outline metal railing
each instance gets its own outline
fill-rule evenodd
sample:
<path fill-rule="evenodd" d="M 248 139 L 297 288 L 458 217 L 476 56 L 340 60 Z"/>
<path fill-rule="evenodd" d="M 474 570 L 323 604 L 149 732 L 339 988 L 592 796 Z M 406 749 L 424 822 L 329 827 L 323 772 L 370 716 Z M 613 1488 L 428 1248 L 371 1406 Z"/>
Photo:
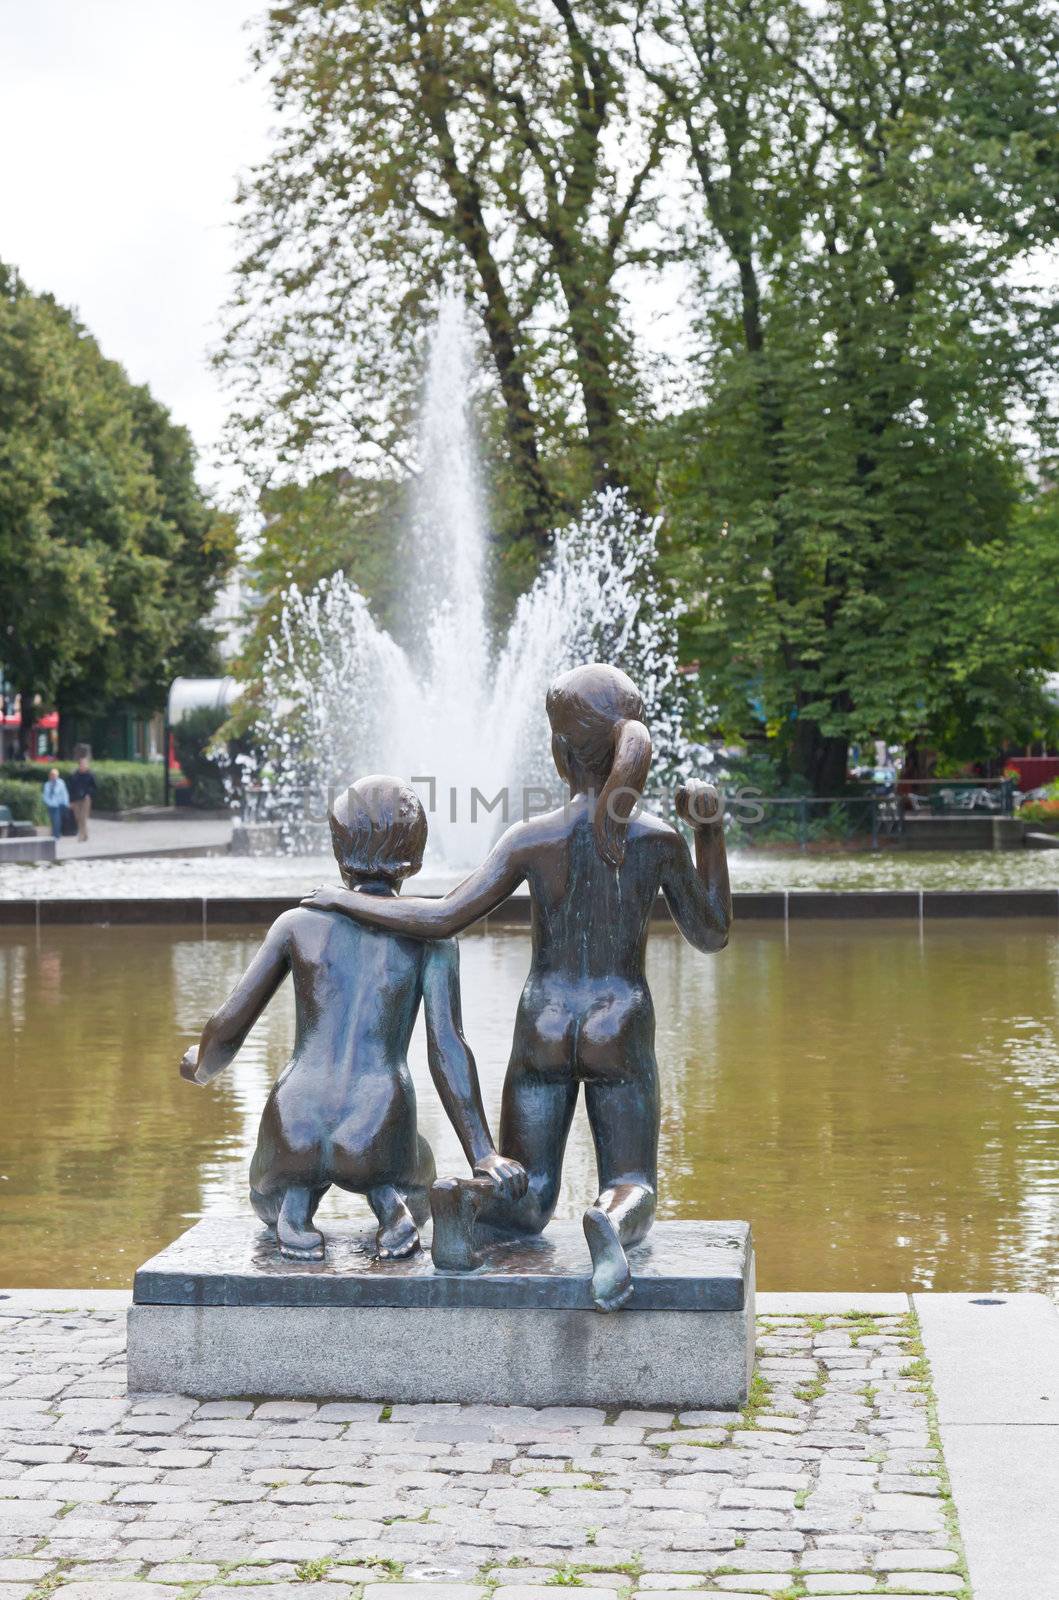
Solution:
<path fill-rule="evenodd" d="M 1011 817 L 1014 813 L 1015 784 L 1009 779 L 959 780 L 922 780 L 892 788 L 878 787 L 866 793 L 837 796 L 765 796 L 746 790 L 725 792 L 725 807 L 731 833 L 748 847 L 793 845 L 805 850 L 815 843 L 852 847 L 867 841 L 876 850 L 885 840 L 903 835 L 908 822 L 917 818 Z"/>
<path fill-rule="evenodd" d="M 999 816 L 1013 816 L 1016 786 L 1013 780 L 1005 778 L 994 779 L 959 778 L 941 779 L 906 780 L 899 787 L 900 798 L 910 813 L 946 816 L 963 816 L 971 813 Z"/>
<path fill-rule="evenodd" d="M 736 843 L 751 847 L 796 846 L 805 851 L 814 843 L 841 844 L 853 849 L 870 840 L 871 848 L 879 848 L 882 841 L 904 832 L 904 814 L 898 795 L 879 791 L 861 795 L 828 796 L 765 796 L 743 791 L 738 794 L 727 792 L 724 797 L 728 831 Z"/>

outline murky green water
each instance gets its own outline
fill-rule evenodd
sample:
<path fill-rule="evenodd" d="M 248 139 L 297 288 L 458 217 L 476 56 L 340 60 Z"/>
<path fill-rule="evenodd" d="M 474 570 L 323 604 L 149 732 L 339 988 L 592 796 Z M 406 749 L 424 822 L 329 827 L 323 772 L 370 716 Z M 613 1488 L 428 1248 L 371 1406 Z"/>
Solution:
<path fill-rule="evenodd" d="M 1057 1288 L 1059 1277 L 1059 936 L 1049 923 L 978 925 L 826 925 L 738 927 L 726 953 L 702 958 L 666 929 L 652 934 L 649 965 L 659 1022 L 658 1049 L 663 1081 L 662 1216 L 750 1217 L 757 1239 L 760 1284 L 769 1289 Z M 0 1284 L 125 1286 L 137 1264 L 207 1210 L 245 1207 L 245 1173 L 268 1083 L 285 1060 L 293 1014 L 289 989 L 280 992 L 231 1072 L 207 1090 L 178 1079 L 177 1060 L 253 952 L 258 935 L 240 930 L 202 940 L 182 930 L 139 928 L 0 930 L 0 1015 L 6 1047 L 0 1071 Z M 516 998 L 528 963 L 526 934 L 468 936 L 463 942 L 465 1017 L 492 1117 L 496 1114 Z M 441 1115 L 418 1037 L 414 1062 L 422 1124 L 444 1170 L 460 1170 L 456 1140 Z M 569 1150 L 561 1212 L 573 1216 L 595 1193 L 591 1146 L 580 1110 Z M 319 1215 L 359 1210 L 358 1200 L 331 1195 Z"/>

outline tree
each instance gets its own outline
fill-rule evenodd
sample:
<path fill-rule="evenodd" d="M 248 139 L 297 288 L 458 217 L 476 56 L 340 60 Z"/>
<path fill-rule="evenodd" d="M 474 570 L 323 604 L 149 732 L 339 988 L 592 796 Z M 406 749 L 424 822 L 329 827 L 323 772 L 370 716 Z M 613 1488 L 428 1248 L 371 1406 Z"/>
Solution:
<path fill-rule="evenodd" d="M 995 626 L 976 640 L 983 578 L 1018 605 L 1021 544 L 1013 529 L 1025 478 L 1016 461 L 1014 416 L 1039 450 L 1053 439 L 1046 383 L 1055 312 L 1029 282 L 1034 250 L 1056 238 L 1056 14 L 995 0 L 908 6 L 893 0 L 826 0 L 822 6 L 745 0 L 645 0 L 633 18 L 642 69 L 665 99 L 686 149 L 700 199 L 700 223 L 688 243 L 699 264 L 703 401 L 671 424 L 667 495 L 672 514 L 674 568 L 699 596 L 686 641 L 714 683 L 729 725 L 745 729 L 752 705 L 767 727 L 784 735 L 791 767 L 824 793 L 842 786 L 850 737 L 906 738 L 970 714 L 982 740 L 995 720 L 983 700 L 967 700 L 971 661 L 988 676 L 982 636 L 998 649 L 993 661 L 1024 674 L 1041 661 L 1040 610 L 1013 612 L 1004 649 Z M 1055 604 L 1055 560 L 1037 576 Z"/>
<path fill-rule="evenodd" d="M 120 698 L 155 707 L 174 673 L 208 666 L 215 643 L 203 620 L 234 553 L 234 529 L 209 509 L 194 482 L 194 453 L 189 439 L 147 391 L 130 384 L 122 369 L 102 356 L 95 342 L 74 317 L 47 295 L 32 295 L 12 269 L 0 266 L 0 663 L 21 696 L 26 735 L 34 718 L 35 698 L 65 711 L 93 709 Z"/>
<path fill-rule="evenodd" d="M 255 681 L 279 619 L 286 593 L 293 582 L 305 594 L 336 572 L 345 573 L 370 602 L 373 614 L 380 624 L 393 632 L 398 617 L 402 574 L 396 551 L 395 527 L 399 526 L 405 513 L 404 487 L 390 478 L 356 478 L 344 468 L 319 475 L 303 486 L 291 481 L 268 490 L 261 497 L 262 528 L 249 549 L 245 572 L 255 596 L 252 626 L 241 653 L 243 675 Z"/>
<path fill-rule="evenodd" d="M 621 274 L 640 257 L 639 228 L 651 213 L 651 185 L 663 148 L 664 126 L 653 96 L 629 94 L 607 8 L 557 0 L 294 0 L 272 8 L 257 60 L 269 69 L 282 126 L 275 150 L 240 196 L 246 256 L 222 363 L 237 376 L 243 456 L 262 455 L 301 467 L 408 471 L 405 451 L 419 333 L 441 282 L 462 283 L 479 316 L 489 373 L 503 524 L 510 536 L 545 544 L 559 509 L 575 506 L 590 488 L 627 480 L 647 496 L 649 481 L 630 442 L 643 416 L 644 394 L 620 287 Z"/>

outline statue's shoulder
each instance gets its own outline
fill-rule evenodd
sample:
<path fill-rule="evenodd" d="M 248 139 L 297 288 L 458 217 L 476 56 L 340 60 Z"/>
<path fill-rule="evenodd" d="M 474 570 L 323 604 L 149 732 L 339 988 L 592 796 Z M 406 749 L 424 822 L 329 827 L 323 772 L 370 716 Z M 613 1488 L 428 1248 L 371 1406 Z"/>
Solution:
<path fill-rule="evenodd" d="M 272 922 L 267 937 L 277 942 L 288 940 L 305 919 L 314 915 L 308 908 L 297 906 L 283 912 Z"/>
<path fill-rule="evenodd" d="M 630 820 L 628 831 L 630 838 L 634 840 L 641 840 L 647 843 L 672 843 L 681 838 L 678 830 L 667 820 L 645 809 L 640 809 Z"/>
<path fill-rule="evenodd" d="M 357 926 L 351 920 L 336 913 L 297 906 L 286 911 L 276 918 L 269 929 L 268 940 L 291 949 L 302 949 L 315 947 L 332 932 L 336 925 L 346 924 L 351 929 Z"/>

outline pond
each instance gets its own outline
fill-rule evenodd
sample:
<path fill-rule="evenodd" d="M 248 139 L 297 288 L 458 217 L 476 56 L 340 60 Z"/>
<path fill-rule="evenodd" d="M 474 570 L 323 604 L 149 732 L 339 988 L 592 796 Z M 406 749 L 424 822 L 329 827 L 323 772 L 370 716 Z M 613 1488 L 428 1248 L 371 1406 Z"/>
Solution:
<path fill-rule="evenodd" d="M 757 1239 L 760 1286 L 770 1289 L 1055 1289 L 1059 1284 L 1059 937 L 1048 923 L 868 925 L 737 926 L 727 952 L 702 958 L 668 928 L 652 932 L 649 955 L 663 1087 L 661 1216 L 749 1217 Z M 7 1045 L 0 1078 L 0 1285 L 127 1286 L 137 1265 L 206 1211 L 246 1209 L 246 1169 L 267 1087 L 287 1057 L 293 1010 L 289 985 L 280 991 L 229 1073 L 204 1090 L 180 1080 L 176 1063 L 256 948 L 261 930 L 232 929 L 203 938 L 165 927 L 0 929 L 0 1022 Z M 514 1007 L 528 965 L 528 935 L 512 930 L 462 939 L 465 1021 L 495 1123 Z M 434 1145 L 440 1170 L 459 1171 L 461 1159 L 428 1077 L 420 1032 L 413 1057 L 422 1129 Z M 595 1194 L 591 1144 L 580 1108 L 568 1154 L 560 1214 L 574 1216 Z M 360 1200 L 331 1192 L 321 1215 L 369 1215 Z"/>

